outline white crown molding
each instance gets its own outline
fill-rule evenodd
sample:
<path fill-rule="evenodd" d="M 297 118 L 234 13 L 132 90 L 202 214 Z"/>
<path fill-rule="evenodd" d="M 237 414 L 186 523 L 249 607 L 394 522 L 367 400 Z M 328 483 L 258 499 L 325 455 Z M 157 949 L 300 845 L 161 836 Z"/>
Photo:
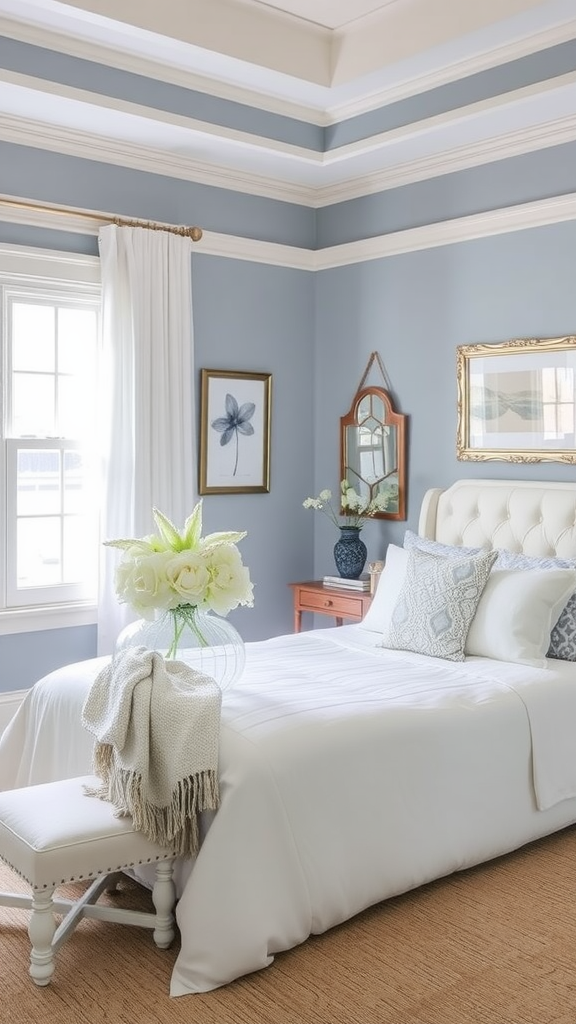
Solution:
<path fill-rule="evenodd" d="M 88 159 L 192 182 L 296 204 L 310 206 L 313 193 L 309 187 L 282 181 L 278 179 L 188 158 L 177 154 L 166 154 L 154 148 L 97 136 L 90 132 L 85 132 L 33 121 L 29 119 L 5 115 L 0 122 L 0 139 L 19 145 L 53 151 L 82 159 Z"/>
<path fill-rule="evenodd" d="M 320 208 L 382 192 L 408 184 L 412 184 L 479 166 L 576 141 L 576 115 L 509 133 L 505 136 L 461 146 L 440 154 L 397 164 L 390 168 L 354 178 L 349 181 L 317 188 L 310 200 L 310 205 Z"/>
<path fill-rule="evenodd" d="M 195 72 L 116 47 L 108 46 L 0 15 L 0 35 L 90 61 L 211 95 L 218 98 L 304 121 L 321 127 L 334 124 L 491 69 L 570 40 L 576 36 L 576 18 L 462 60 L 457 60 L 431 72 L 409 76 L 402 81 L 373 86 L 364 85 L 365 92 L 353 99 L 332 103 L 329 98 L 336 91 L 328 88 L 317 90 L 322 97 L 316 102 L 298 102 L 280 96 L 281 84 L 276 93 L 260 86 L 251 88 L 237 81 Z"/>
<path fill-rule="evenodd" d="M 193 256 L 216 256 L 306 271 L 320 271 L 472 240 L 576 220 L 576 192 L 570 194 L 494 210 L 329 247 L 319 250 L 311 250 L 204 230 L 201 242 L 191 243 Z M 51 229 L 57 228 L 86 235 L 98 233 L 98 225 L 79 216 L 77 212 L 63 216 L 61 211 L 3 208 L 0 203 L 0 220 Z M 36 252 L 43 254 L 45 250 L 31 250 L 23 246 L 0 245 L 0 263 L 16 249 L 23 256 Z M 71 257 L 71 262 L 79 261 L 79 270 L 84 266 L 91 272 L 98 262 L 94 257 Z M 53 254 L 54 259 L 62 259 L 61 254 Z M 102 212 L 103 222 L 108 216 Z"/>
<path fill-rule="evenodd" d="M 44 98 L 49 95 L 61 100 L 85 105 L 88 119 L 91 111 L 111 111 L 131 118 L 176 128 L 182 128 L 192 136 L 196 134 L 203 138 L 210 138 L 256 151 L 271 150 L 280 155 L 320 166 L 325 162 L 326 157 L 323 152 L 216 123 L 187 116 L 163 109 L 123 100 L 113 96 L 80 89 L 44 79 L 0 69 L 0 81 Z"/>
<path fill-rule="evenodd" d="M 461 146 L 433 156 L 411 160 L 367 175 L 358 175 L 340 183 L 316 187 L 290 182 L 204 161 L 194 160 L 177 154 L 169 155 L 153 148 L 96 136 L 92 133 L 53 126 L 23 118 L 6 115 L 0 123 L 0 139 L 10 143 L 57 152 L 82 159 L 88 159 L 284 202 L 320 208 L 466 169 L 571 142 L 576 141 L 576 116 L 561 118 L 556 121 L 511 132 L 493 139 Z"/>
<path fill-rule="evenodd" d="M 433 71 L 408 78 L 403 81 L 377 88 L 354 100 L 328 106 L 324 112 L 324 124 L 334 124 L 349 119 L 461 80 L 492 69 L 571 40 L 576 36 L 576 17 L 564 23 L 496 48 L 492 48 L 472 57 L 456 61 Z"/>
<path fill-rule="evenodd" d="M 209 95 L 221 99 L 304 121 L 321 127 L 332 122 L 326 116 L 322 107 L 312 103 L 300 103 L 257 88 L 250 88 L 236 82 L 210 76 L 117 48 L 15 20 L 5 16 L 0 16 L 0 35 L 74 57 L 177 86 Z"/>
<path fill-rule="evenodd" d="M 324 270 L 451 244 L 457 244 L 482 238 L 559 223 L 576 219 L 576 192 L 568 196 L 561 196 L 468 216 L 434 224 L 405 230 L 319 250 L 316 254 L 315 270 Z"/>

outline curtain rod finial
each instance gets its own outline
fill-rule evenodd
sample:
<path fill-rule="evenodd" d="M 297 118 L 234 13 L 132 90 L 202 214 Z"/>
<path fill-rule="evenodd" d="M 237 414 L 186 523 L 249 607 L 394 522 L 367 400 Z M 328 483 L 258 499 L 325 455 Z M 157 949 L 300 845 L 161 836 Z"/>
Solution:
<path fill-rule="evenodd" d="M 190 236 L 193 242 L 197 242 L 201 240 L 203 233 L 201 228 L 197 227 L 192 227 L 190 230 Z"/>

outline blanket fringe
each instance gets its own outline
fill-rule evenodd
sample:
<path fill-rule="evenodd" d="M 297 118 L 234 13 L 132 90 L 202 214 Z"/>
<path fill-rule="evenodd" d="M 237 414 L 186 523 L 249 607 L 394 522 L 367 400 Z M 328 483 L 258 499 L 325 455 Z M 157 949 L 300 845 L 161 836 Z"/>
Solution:
<path fill-rule="evenodd" d="M 199 848 L 199 814 L 204 810 L 217 810 L 219 805 L 219 786 L 217 772 L 208 769 L 179 780 L 172 793 L 171 802 L 165 806 L 156 806 L 144 799 L 142 791 L 142 779 L 138 772 L 119 768 L 113 764 L 113 746 L 95 743 L 93 758 L 95 774 L 102 780 L 102 785 L 86 792 L 114 804 L 117 816 L 132 816 L 135 829 L 142 832 L 150 840 L 164 847 L 172 847 L 178 855 L 195 855 Z"/>

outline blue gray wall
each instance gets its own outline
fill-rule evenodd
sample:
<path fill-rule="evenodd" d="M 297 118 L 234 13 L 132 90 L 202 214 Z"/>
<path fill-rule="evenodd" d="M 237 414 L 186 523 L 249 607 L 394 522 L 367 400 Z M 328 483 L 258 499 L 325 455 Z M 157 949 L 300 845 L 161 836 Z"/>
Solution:
<path fill-rule="evenodd" d="M 331 486 L 337 478 L 339 418 L 348 408 L 372 350 L 379 350 L 400 411 L 409 415 L 408 488 L 407 522 L 369 522 L 362 533 L 372 559 L 383 557 L 388 542 L 400 543 L 406 526 L 416 530 L 423 493 L 432 486 L 447 486 L 460 477 L 490 477 L 512 479 L 575 480 L 576 467 L 553 463 L 518 465 L 502 462 L 463 462 L 456 459 L 457 398 L 456 377 L 456 347 L 461 344 L 503 341 L 515 338 L 560 336 L 576 331 L 576 290 L 573 284 L 576 223 L 568 222 L 373 261 L 320 273 L 316 281 L 318 317 L 316 341 L 315 434 L 315 477 L 317 486 Z M 322 522 L 315 525 L 315 575 L 323 574 L 329 561 L 333 538 Z"/>

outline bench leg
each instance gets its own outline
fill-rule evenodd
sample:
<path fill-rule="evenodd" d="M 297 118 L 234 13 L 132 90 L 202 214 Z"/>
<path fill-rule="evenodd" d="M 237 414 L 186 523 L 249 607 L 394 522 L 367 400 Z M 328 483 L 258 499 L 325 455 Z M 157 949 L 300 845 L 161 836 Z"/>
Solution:
<path fill-rule="evenodd" d="M 54 953 L 52 942 L 56 927 L 53 911 L 53 896 L 54 888 L 33 892 L 31 907 L 32 912 L 29 923 L 28 932 L 31 944 L 31 949 L 29 973 L 35 983 L 40 986 L 48 985 L 54 972 Z"/>
<path fill-rule="evenodd" d="M 173 859 L 167 859 L 156 863 L 156 878 L 152 893 L 152 898 L 156 913 L 155 925 L 153 933 L 154 942 L 160 949 L 167 949 L 171 944 L 175 936 L 174 919 L 174 909 L 176 898 L 173 876 Z"/>

